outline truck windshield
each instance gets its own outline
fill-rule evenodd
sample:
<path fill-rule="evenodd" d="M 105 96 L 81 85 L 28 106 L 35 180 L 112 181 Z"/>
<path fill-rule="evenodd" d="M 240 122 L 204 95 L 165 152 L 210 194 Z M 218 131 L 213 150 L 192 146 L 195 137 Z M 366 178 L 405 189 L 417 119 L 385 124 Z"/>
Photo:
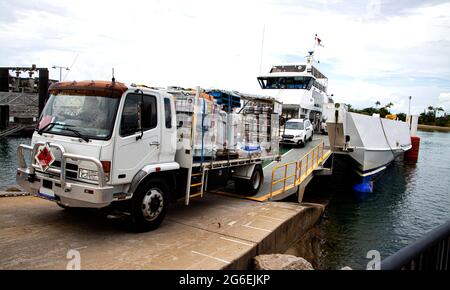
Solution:
<path fill-rule="evenodd" d="M 297 76 L 299 77 L 262 77 L 258 78 L 260 85 L 262 89 L 311 89 L 313 82 L 311 77 Z"/>
<path fill-rule="evenodd" d="M 38 124 L 37 130 L 41 129 L 46 132 L 54 134 L 80 137 L 80 134 L 90 139 L 95 139 L 104 140 L 109 139 L 111 135 L 120 98 L 114 98 L 101 96 L 68 95 L 59 94 L 57 95 L 51 95 L 46 104 Z M 48 128 L 42 129 L 46 126 L 51 123 L 57 123 L 61 126 L 48 126 Z M 65 127 L 69 127 L 73 130 L 64 130 Z"/>
<path fill-rule="evenodd" d="M 302 130 L 304 129 L 304 126 L 302 122 L 286 122 L 285 127 L 285 129 Z"/>

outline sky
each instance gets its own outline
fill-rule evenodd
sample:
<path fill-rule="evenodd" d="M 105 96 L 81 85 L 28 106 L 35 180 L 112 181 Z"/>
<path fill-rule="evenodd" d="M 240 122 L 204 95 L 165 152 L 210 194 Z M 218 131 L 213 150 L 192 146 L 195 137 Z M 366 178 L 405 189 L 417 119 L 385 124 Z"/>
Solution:
<path fill-rule="evenodd" d="M 393 102 L 393 112 L 408 112 L 408 97 L 412 95 L 411 112 L 417 114 L 429 106 L 441 106 L 450 113 L 450 1 L 384 0 L 307 0 L 303 1 L 285 0 L 170 1 L 58 0 L 0 0 L 0 66 L 28 66 L 49 67 L 51 79 L 59 79 L 59 69 L 50 69 L 53 65 L 71 67 L 70 71 L 63 71 L 63 79 L 70 80 L 111 79 L 113 67 L 117 81 L 155 86 L 214 87 L 264 95 L 255 77 L 269 71 L 272 65 L 304 63 L 306 54 L 313 46 L 315 33 L 321 38 L 323 45 L 316 52 L 317 66 L 329 79 L 328 93 L 333 94 L 336 102 L 348 103 L 357 108 L 374 106 L 377 100 L 383 105 Z"/>

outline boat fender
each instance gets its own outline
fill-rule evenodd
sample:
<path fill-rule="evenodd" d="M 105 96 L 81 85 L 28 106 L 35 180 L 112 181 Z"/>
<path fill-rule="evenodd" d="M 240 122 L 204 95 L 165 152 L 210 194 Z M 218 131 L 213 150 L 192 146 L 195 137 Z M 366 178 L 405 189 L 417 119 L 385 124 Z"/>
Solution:
<path fill-rule="evenodd" d="M 371 181 L 369 182 L 365 182 L 355 185 L 353 188 L 355 191 L 363 193 L 372 193 L 373 191 L 373 182 Z"/>

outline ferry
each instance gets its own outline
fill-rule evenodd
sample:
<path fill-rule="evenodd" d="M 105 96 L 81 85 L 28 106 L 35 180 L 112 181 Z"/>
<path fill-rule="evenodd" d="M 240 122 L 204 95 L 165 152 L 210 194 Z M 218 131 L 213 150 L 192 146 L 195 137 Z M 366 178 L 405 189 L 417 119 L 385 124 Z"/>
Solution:
<path fill-rule="evenodd" d="M 327 94 L 328 83 L 328 79 L 315 65 L 316 61 L 314 59 L 315 50 L 318 45 L 320 46 L 320 40 L 316 35 L 314 49 L 308 52 L 306 59 L 306 63 L 300 64 L 294 64 L 276 65 L 272 67 L 268 74 L 261 75 L 257 78 L 261 88 L 265 91 L 266 94 L 277 99 L 282 102 L 282 117 L 284 120 L 295 119 L 309 119 L 313 125 L 315 131 L 320 131 L 323 118 L 323 108 L 325 104 L 333 103 L 332 95 Z"/>
<path fill-rule="evenodd" d="M 354 187 L 355 192 L 373 192 L 373 182 L 387 167 L 393 161 L 407 151 L 411 149 L 412 123 L 417 124 L 417 116 L 409 116 L 407 122 L 400 121 L 395 118 L 383 118 L 348 112 L 346 106 L 334 103 L 333 96 L 328 94 L 328 78 L 316 67 L 315 54 L 317 47 L 322 46 L 321 41 L 316 35 L 313 49 L 309 51 L 304 64 L 290 64 L 273 66 L 268 74 L 262 75 L 257 78 L 262 89 L 266 90 L 267 94 L 282 102 L 282 125 L 288 120 L 300 119 L 312 121 L 314 131 L 326 132 L 329 136 L 330 146 L 335 154 L 349 156 L 359 180 Z M 283 133 L 282 142 L 287 143 L 287 138 L 296 138 L 293 134 L 287 135 Z"/>
<path fill-rule="evenodd" d="M 388 115 L 382 119 L 377 113 L 371 116 L 347 111 L 347 105 L 335 103 L 337 104 L 328 104 L 325 109 L 330 146 L 334 154 L 341 155 L 347 155 L 350 159 L 358 178 L 357 182 L 352 188 L 357 192 L 373 192 L 373 181 L 382 174 L 389 164 L 412 148 L 412 141 L 411 137 L 414 136 L 417 129 L 417 124 L 418 116 L 408 116 L 405 122 L 401 121 L 394 115 Z"/>

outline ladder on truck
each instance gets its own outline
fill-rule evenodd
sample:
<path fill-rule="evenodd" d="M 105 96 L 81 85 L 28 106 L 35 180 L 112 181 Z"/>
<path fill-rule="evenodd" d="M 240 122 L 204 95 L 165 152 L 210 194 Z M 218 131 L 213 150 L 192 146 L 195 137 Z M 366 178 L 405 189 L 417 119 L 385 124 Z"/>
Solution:
<path fill-rule="evenodd" d="M 196 128 L 195 111 L 200 94 L 200 87 L 197 87 L 195 96 L 194 101 L 191 120 L 191 137 L 190 144 L 191 150 L 189 150 L 189 158 L 190 166 L 188 167 L 187 180 L 185 199 L 185 205 L 189 205 L 190 199 L 196 197 L 203 197 L 205 186 L 205 182 L 207 173 L 207 169 L 202 165 L 194 167 L 196 168 L 195 173 L 193 168 L 194 162 L 194 149 Z"/>

